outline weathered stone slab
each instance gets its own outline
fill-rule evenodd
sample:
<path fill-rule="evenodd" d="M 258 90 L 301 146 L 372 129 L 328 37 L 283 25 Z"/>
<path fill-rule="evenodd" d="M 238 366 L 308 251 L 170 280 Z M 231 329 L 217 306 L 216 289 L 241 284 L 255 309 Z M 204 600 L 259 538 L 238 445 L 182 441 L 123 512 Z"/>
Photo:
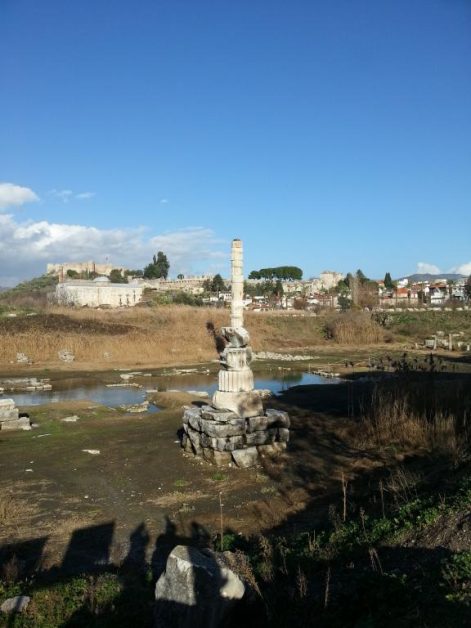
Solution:
<path fill-rule="evenodd" d="M 287 428 L 291 427 L 290 426 L 290 421 L 288 413 L 280 410 L 272 409 L 266 409 L 265 413 L 268 419 L 268 425 L 272 426 Z"/>
<path fill-rule="evenodd" d="M 201 431 L 200 422 L 201 421 L 201 417 L 200 416 L 192 415 L 189 419 L 189 426 L 195 430 L 200 431 Z"/>
<path fill-rule="evenodd" d="M 201 418 L 199 422 L 201 430 L 208 436 L 218 438 L 222 438 L 234 436 L 242 436 L 245 432 L 245 423 L 244 419 L 231 420 L 230 422 L 220 423 L 214 421 Z"/>
<path fill-rule="evenodd" d="M 213 400 L 213 404 L 216 408 L 223 409 L 234 412 L 237 416 L 245 418 L 261 415 L 263 414 L 263 405 L 259 395 L 255 391 L 238 393 L 234 392 L 224 392 L 219 390 L 214 393 Z"/>
<path fill-rule="evenodd" d="M 247 445 L 262 445 L 274 442 L 277 436 L 277 428 L 271 428 L 273 429 L 256 431 L 252 433 L 246 435 L 246 441 Z"/>
<path fill-rule="evenodd" d="M 251 433 L 256 431 L 263 430 L 267 429 L 269 420 L 268 416 L 257 416 L 255 417 L 251 417 L 246 420 L 246 429 L 247 433 Z"/>
<path fill-rule="evenodd" d="M 0 609 L 3 613 L 8 614 L 16 612 L 22 612 L 26 609 L 30 602 L 31 598 L 25 595 L 19 595 L 8 599 L 4 601 L 0 607 Z"/>
<path fill-rule="evenodd" d="M 159 628 L 219 628 L 226 624 L 236 604 L 241 603 L 245 593 L 245 586 L 237 575 L 220 560 L 214 552 L 179 545 L 175 547 L 168 557 L 165 570 L 156 583 L 155 594 L 155 626 Z"/>
<path fill-rule="evenodd" d="M 238 418 L 238 415 L 231 411 L 227 411 L 219 409 L 213 408 L 210 406 L 203 406 L 201 413 L 202 418 L 210 420 L 214 420 L 218 422 L 228 422 Z"/>
<path fill-rule="evenodd" d="M 17 419 L 5 421 L 0 421 L 0 431 L 26 430 L 31 430 L 31 425 L 29 417 L 22 417 Z"/>
<path fill-rule="evenodd" d="M 256 465 L 259 461 L 258 452 L 256 447 L 247 447 L 249 448 L 234 450 L 232 453 L 232 457 L 235 463 L 239 467 L 244 468 L 248 468 Z"/>
<path fill-rule="evenodd" d="M 232 461 L 232 457 L 230 452 L 223 452 L 215 450 L 211 448 L 203 448 L 203 458 L 208 462 L 217 466 L 225 466 L 229 465 Z"/>
<path fill-rule="evenodd" d="M 196 455 L 201 455 L 202 453 L 201 436 L 200 432 L 193 430 L 190 428 L 187 433 L 192 446 L 193 450 Z"/>
<path fill-rule="evenodd" d="M 184 413 L 183 416 L 183 423 L 188 423 L 190 418 L 193 417 L 197 417 L 197 418 L 201 416 L 201 410 L 200 408 L 192 407 L 185 407 Z"/>
<path fill-rule="evenodd" d="M 225 451 L 232 451 L 237 448 L 243 447 L 245 442 L 243 436 L 236 436 L 225 438 L 219 438 L 209 437 L 205 434 L 201 432 L 201 445 L 206 448 L 212 448 L 218 451 L 224 452 Z"/>

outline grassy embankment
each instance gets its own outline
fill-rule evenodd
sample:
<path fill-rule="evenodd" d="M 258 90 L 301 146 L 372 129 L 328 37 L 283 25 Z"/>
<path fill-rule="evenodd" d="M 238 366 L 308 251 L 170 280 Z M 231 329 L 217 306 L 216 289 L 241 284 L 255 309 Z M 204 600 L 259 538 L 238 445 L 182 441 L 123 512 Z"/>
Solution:
<path fill-rule="evenodd" d="M 58 365 L 58 351 L 66 349 L 75 354 L 75 367 L 94 365 L 97 369 L 112 366 L 159 366 L 205 362 L 215 358 L 214 346 L 205 326 L 210 321 L 218 328 L 229 322 L 229 312 L 225 310 L 185 306 L 142 307 L 125 310 L 103 310 L 46 308 L 32 312 L 16 309 L 14 318 L 4 307 L 4 315 L 0 317 L 0 365 L 14 363 L 18 352 L 24 353 L 36 364 Z M 400 312 L 389 315 L 387 320 L 379 323 L 370 314 L 361 312 L 327 313 L 315 317 L 296 313 L 246 313 L 246 324 L 251 334 L 253 347 L 256 351 L 299 352 L 305 351 L 338 352 L 341 347 L 369 348 L 387 344 L 393 349 L 404 349 L 440 330 L 446 333 L 464 331 L 463 340 L 471 339 L 471 312 L 426 312 L 420 313 Z"/>

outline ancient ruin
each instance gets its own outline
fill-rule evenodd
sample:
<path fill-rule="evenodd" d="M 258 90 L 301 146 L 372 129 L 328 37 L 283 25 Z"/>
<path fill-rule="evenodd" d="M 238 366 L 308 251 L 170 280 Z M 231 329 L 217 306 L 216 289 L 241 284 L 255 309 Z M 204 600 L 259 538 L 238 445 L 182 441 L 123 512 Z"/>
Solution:
<path fill-rule="evenodd" d="M 284 449 L 289 439 L 289 417 L 286 412 L 270 409 L 264 411 L 260 392 L 254 389 L 254 379 L 250 364 L 252 357 L 249 333 L 244 327 L 243 314 L 243 249 L 241 240 L 235 239 L 232 243 L 232 287 L 231 326 L 221 328 L 220 367 L 218 381 L 218 388 L 213 397 L 211 406 L 195 407 L 187 407 L 184 412 L 182 445 L 186 451 L 202 457 L 209 462 L 219 465 L 234 463 L 240 467 L 249 467 L 258 463 L 260 453 L 275 453 Z"/>
<path fill-rule="evenodd" d="M 0 431 L 15 430 L 30 430 L 31 426 L 30 419 L 26 416 L 19 416 L 19 411 L 12 399 L 0 399 Z"/>

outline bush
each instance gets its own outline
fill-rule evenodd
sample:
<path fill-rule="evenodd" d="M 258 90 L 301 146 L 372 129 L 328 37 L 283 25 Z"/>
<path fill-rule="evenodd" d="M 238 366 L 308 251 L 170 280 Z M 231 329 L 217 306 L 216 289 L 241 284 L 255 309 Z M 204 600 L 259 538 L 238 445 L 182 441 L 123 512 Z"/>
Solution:
<path fill-rule="evenodd" d="M 327 320 L 324 327 L 324 333 L 326 338 L 334 341 L 340 344 L 356 345 L 380 343 L 384 341 L 384 333 L 380 326 L 372 319 L 371 315 L 365 312 L 351 311 L 347 311 L 335 315 Z"/>

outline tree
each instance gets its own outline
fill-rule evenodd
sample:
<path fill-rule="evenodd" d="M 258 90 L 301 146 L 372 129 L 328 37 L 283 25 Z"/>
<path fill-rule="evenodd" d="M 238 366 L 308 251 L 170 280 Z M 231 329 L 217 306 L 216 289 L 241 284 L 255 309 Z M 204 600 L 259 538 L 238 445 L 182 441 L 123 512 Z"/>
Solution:
<path fill-rule="evenodd" d="M 137 270 L 125 270 L 124 273 L 127 276 L 139 277 L 143 277 L 143 270 L 139 269 L 135 269 Z"/>
<path fill-rule="evenodd" d="M 390 290 L 394 289 L 394 284 L 392 280 L 391 276 L 389 272 L 386 272 L 384 279 L 384 285 L 386 289 Z"/>
<path fill-rule="evenodd" d="M 471 275 L 470 275 L 467 280 L 464 287 L 464 290 L 467 300 L 471 300 Z"/>
<path fill-rule="evenodd" d="M 114 268 L 116 269 L 112 269 L 109 275 L 109 278 L 112 283 L 128 283 L 128 279 L 127 276 L 123 276 L 123 275 L 120 269 Z"/>
<path fill-rule="evenodd" d="M 256 280 L 261 278 L 260 276 L 260 272 L 258 271 L 252 270 L 254 271 L 251 271 L 248 277 L 248 279 L 256 279 Z"/>
<path fill-rule="evenodd" d="M 254 270 L 249 275 L 249 279 L 262 279 L 271 280 L 275 279 L 282 280 L 302 280 L 303 271 L 299 267 L 293 266 L 278 266 L 280 267 L 268 268 L 263 268 L 258 271 Z"/>
<path fill-rule="evenodd" d="M 78 272 L 72 269 L 68 269 L 66 273 L 67 275 L 67 277 L 74 279 L 79 277 L 80 276 Z"/>
<path fill-rule="evenodd" d="M 356 277 L 361 284 L 363 284 L 369 281 L 367 277 L 364 274 L 361 269 L 358 269 L 356 273 Z"/>
<path fill-rule="evenodd" d="M 181 273 L 180 273 L 177 275 L 177 279 L 182 280 L 184 279 L 184 275 Z"/>
<path fill-rule="evenodd" d="M 203 283 L 203 288 L 205 292 L 212 293 L 218 293 L 225 290 L 226 288 L 225 282 L 220 274 L 216 274 L 214 277 L 206 279 Z"/>
<path fill-rule="evenodd" d="M 217 292 L 224 291 L 226 288 L 224 281 L 221 275 L 217 274 L 213 277 L 212 282 L 212 290 L 213 292 Z"/>
<path fill-rule="evenodd" d="M 143 277 L 150 279 L 167 278 L 170 265 L 166 256 L 162 251 L 158 251 L 157 256 L 153 255 L 153 263 L 148 264 L 144 269 Z"/>

